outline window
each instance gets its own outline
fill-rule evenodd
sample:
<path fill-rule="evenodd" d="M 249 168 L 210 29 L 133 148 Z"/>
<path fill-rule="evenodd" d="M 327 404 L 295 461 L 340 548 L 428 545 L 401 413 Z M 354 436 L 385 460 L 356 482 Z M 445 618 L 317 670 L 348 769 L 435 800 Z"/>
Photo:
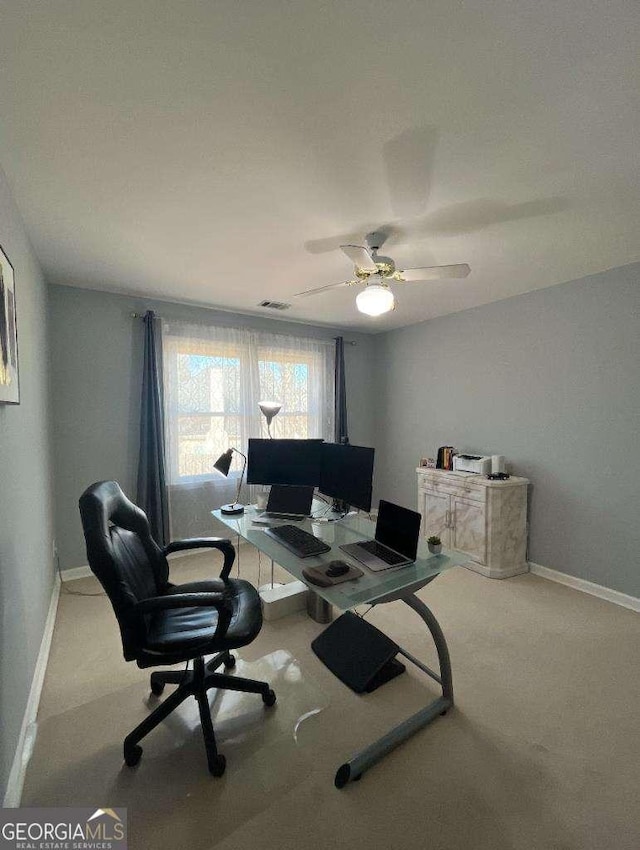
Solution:
<path fill-rule="evenodd" d="M 176 439 L 175 454 L 177 465 L 172 480 L 188 479 L 213 473 L 213 465 L 219 456 L 230 446 L 240 447 L 240 358 L 229 355 L 190 353 L 187 339 L 182 347 L 178 341 L 176 357 L 178 404 L 175 433 Z"/>
<path fill-rule="evenodd" d="M 281 402 L 283 408 L 271 425 L 272 436 L 295 438 L 320 437 L 333 439 L 333 342 L 226 328 L 195 327 L 163 322 L 163 362 L 169 481 L 173 484 L 192 484 L 199 481 L 220 479 L 212 465 L 229 446 L 246 453 L 248 437 L 267 436 L 266 423 L 258 408 L 258 401 L 265 399 Z M 241 470 L 241 459 L 236 456 L 232 469 Z"/>
<path fill-rule="evenodd" d="M 317 352 L 275 352 L 262 349 L 259 354 L 259 377 L 260 395 L 262 399 L 279 401 L 282 405 L 282 409 L 272 423 L 271 430 L 274 437 L 285 438 L 306 438 L 322 436 L 316 424 L 320 418 L 319 411 L 314 409 L 310 376 L 317 370 L 320 356 Z M 261 436 L 268 437 L 266 420 L 261 416 Z"/>

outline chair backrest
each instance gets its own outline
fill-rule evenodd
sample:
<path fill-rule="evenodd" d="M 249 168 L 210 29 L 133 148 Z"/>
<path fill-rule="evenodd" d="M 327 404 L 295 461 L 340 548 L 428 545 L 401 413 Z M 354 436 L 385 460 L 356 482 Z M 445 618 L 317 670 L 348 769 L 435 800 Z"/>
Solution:
<path fill-rule="evenodd" d="M 125 660 L 133 660 L 144 645 L 146 634 L 145 618 L 134 612 L 136 603 L 143 599 L 163 594 L 168 586 L 169 567 L 165 556 L 151 536 L 148 520 L 144 512 L 129 500 L 115 481 L 97 482 L 86 489 L 80 498 L 79 507 L 86 544 L 89 566 L 104 588 L 112 604 L 120 627 Z"/>

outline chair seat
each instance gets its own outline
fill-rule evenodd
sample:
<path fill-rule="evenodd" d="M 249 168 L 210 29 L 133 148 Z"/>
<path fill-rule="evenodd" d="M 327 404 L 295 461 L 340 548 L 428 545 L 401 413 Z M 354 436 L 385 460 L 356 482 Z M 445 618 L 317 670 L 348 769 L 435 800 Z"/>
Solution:
<path fill-rule="evenodd" d="M 228 629 L 220 640 L 214 637 L 218 622 L 217 609 L 196 607 L 172 609 L 155 613 L 149 618 L 146 646 L 137 659 L 139 666 L 144 667 L 160 663 L 172 664 L 201 655 L 243 646 L 251 642 L 259 633 L 262 625 L 262 614 L 260 598 L 255 588 L 248 582 L 238 579 L 228 579 L 226 583 L 219 579 L 181 584 L 175 588 L 175 593 L 225 591 L 225 596 L 232 606 L 233 611 Z"/>

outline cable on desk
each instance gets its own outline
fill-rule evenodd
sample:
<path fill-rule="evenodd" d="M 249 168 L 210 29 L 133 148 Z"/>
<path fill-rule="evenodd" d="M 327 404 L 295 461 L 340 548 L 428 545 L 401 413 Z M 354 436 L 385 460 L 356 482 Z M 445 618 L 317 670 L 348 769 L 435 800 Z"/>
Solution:
<path fill-rule="evenodd" d="M 313 520 L 314 519 L 319 519 L 324 518 L 331 509 L 331 505 L 327 505 L 323 512 L 320 514 L 311 514 L 310 518 Z"/>

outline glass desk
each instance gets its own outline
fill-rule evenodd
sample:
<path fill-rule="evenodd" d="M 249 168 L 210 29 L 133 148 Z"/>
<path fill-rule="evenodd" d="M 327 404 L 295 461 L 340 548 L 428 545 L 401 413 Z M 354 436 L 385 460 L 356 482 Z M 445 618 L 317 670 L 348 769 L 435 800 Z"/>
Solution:
<path fill-rule="evenodd" d="M 340 610 L 345 611 L 361 604 L 380 604 L 398 600 L 403 601 L 419 615 L 426 625 L 434 641 L 438 655 L 439 674 L 432 670 L 403 648 L 398 651 L 405 658 L 441 685 L 442 695 L 405 720 L 339 767 L 334 781 L 338 788 L 361 778 L 364 772 L 402 742 L 453 706 L 452 674 L 447 644 L 439 624 L 430 609 L 414 593 L 432 581 L 445 570 L 460 562 L 454 553 L 430 554 L 423 540 L 420 544 L 418 558 L 414 564 L 373 573 L 365 565 L 358 564 L 365 574 L 358 579 L 327 588 L 309 584 L 301 572 L 305 566 L 320 566 L 334 560 L 348 557 L 338 548 L 341 544 L 374 538 L 375 524 L 364 515 L 353 515 L 334 522 L 324 522 L 308 519 L 295 524 L 331 545 L 331 551 L 302 560 L 264 532 L 265 526 L 252 524 L 260 512 L 250 505 L 241 516 L 226 516 L 215 510 L 213 516 L 242 538 L 271 558 L 296 578 L 306 583 L 310 589 Z"/>

